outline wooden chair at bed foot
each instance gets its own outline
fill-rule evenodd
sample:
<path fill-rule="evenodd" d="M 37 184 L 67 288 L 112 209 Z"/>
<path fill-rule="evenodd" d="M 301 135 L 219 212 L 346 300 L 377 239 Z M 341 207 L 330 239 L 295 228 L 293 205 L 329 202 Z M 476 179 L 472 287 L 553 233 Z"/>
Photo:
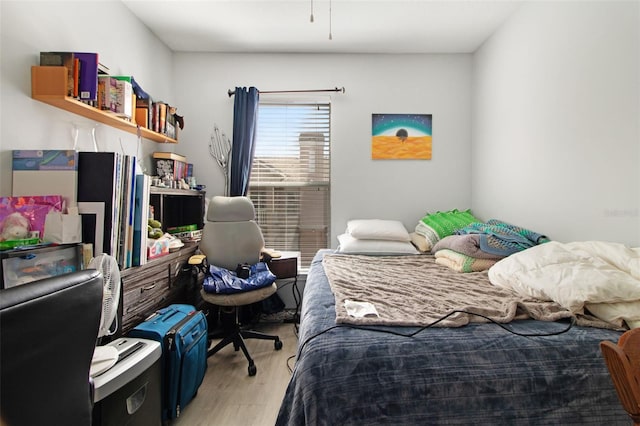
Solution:
<path fill-rule="evenodd" d="M 264 247 L 264 239 L 261 230 L 255 221 L 255 209 L 250 199 L 246 197 L 233 197 L 215 196 L 210 201 L 202 237 L 199 247 L 209 264 L 235 271 L 238 264 L 255 264 L 260 261 Z M 253 290 L 230 294 L 218 294 L 208 293 L 201 289 L 201 293 L 203 300 L 220 308 L 221 332 L 213 331 L 208 335 L 210 340 L 221 338 L 223 339 L 208 351 L 208 356 L 212 356 L 224 347 L 233 343 L 235 351 L 242 350 L 249 363 L 248 368 L 249 376 L 254 376 L 258 370 L 248 351 L 244 339 L 260 339 L 273 340 L 275 350 L 280 350 L 283 344 L 278 336 L 242 329 L 238 317 L 240 308 L 266 299 L 277 291 L 277 286 L 274 282 L 272 285 Z M 198 261 L 189 262 L 193 264 Z"/>
<path fill-rule="evenodd" d="M 631 418 L 636 426 L 640 426 L 640 328 L 636 328 L 623 333 L 617 344 L 609 341 L 601 341 L 600 347 L 622 406 Z"/>

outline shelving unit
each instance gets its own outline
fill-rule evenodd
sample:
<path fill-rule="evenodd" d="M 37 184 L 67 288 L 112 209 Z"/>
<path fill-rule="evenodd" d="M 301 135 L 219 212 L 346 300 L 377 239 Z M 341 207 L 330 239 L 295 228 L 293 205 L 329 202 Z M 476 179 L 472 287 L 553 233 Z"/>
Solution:
<path fill-rule="evenodd" d="M 136 125 L 113 114 L 98 109 L 66 95 L 67 91 L 67 70 L 65 67 L 51 66 L 32 66 L 31 84 L 32 88 L 32 98 L 73 113 L 121 130 L 134 134 L 140 133 L 141 137 L 151 140 L 158 143 L 177 143 L 177 140 L 164 135 Z"/>
<path fill-rule="evenodd" d="M 154 215 L 156 219 L 162 222 L 164 231 L 170 227 L 174 227 L 193 224 L 197 225 L 197 229 L 202 229 L 204 225 L 205 191 L 200 191 L 180 189 L 159 188 L 152 186 L 150 193 L 150 203 L 154 208 Z"/>

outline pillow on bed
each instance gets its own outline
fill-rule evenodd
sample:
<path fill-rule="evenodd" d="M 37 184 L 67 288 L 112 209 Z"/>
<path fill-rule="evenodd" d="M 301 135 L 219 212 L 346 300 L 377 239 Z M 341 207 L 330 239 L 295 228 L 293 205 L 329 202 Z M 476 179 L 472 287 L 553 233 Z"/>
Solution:
<path fill-rule="evenodd" d="M 339 245 L 337 251 L 340 253 L 357 254 L 378 255 L 391 255 L 420 254 L 411 243 L 407 241 L 373 240 L 375 239 L 359 239 L 355 238 L 350 235 L 345 233 L 338 236 Z"/>
<path fill-rule="evenodd" d="M 346 233 L 357 239 L 385 240 L 394 241 L 402 241 L 409 242 L 410 238 L 409 233 L 401 221 L 394 220 L 368 219 L 348 220 Z"/>

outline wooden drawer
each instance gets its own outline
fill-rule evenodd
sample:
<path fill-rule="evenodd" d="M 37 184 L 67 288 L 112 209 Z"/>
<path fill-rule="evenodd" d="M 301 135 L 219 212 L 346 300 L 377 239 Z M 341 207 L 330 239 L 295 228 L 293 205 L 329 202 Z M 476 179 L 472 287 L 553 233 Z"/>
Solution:
<path fill-rule="evenodd" d="M 143 266 L 126 269 L 120 273 L 123 287 L 122 310 L 122 334 L 126 333 L 157 310 L 173 303 L 183 303 L 194 304 L 194 293 L 197 289 L 191 281 L 190 269 L 187 264 L 189 257 L 194 254 L 197 248 L 196 244 L 186 246 L 178 251 L 154 260 Z"/>

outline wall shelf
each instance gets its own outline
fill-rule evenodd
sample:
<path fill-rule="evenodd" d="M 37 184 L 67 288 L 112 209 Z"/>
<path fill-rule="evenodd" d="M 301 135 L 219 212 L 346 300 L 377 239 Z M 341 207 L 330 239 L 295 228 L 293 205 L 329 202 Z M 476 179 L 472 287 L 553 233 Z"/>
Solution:
<path fill-rule="evenodd" d="M 32 88 L 32 98 L 37 100 L 115 128 L 134 134 L 140 133 L 141 137 L 151 140 L 158 143 L 177 143 L 177 140 L 160 133 L 155 132 L 143 127 L 139 127 L 135 124 L 108 112 L 102 111 L 98 109 L 66 95 L 67 91 L 67 71 L 66 67 L 51 66 L 32 66 L 31 84 Z"/>

